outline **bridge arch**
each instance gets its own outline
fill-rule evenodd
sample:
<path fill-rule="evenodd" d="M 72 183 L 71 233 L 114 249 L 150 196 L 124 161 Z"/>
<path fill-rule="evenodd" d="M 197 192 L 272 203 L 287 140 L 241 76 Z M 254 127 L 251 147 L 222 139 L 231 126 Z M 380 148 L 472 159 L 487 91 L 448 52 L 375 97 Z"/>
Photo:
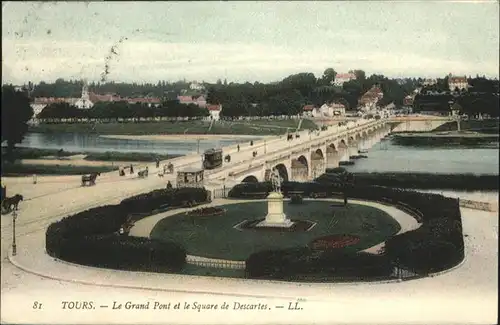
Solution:
<path fill-rule="evenodd" d="M 318 148 L 318 149 L 312 152 L 311 153 L 311 169 L 312 179 L 314 179 L 318 177 L 324 173 L 325 171 L 325 158 L 322 150 Z"/>
<path fill-rule="evenodd" d="M 298 159 L 293 159 L 291 163 L 291 170 L 292 178 L 290 178 L 294 181 L 306 181 L 308 180 L 309 170 L 309 166 L 307 158 L 303 155 L 302 155 L 297 158 Z"/>
<path fill-rule="evenodd" d="M 340 159 L 338 160 L 341 161 L 349 161 L 349 153 L 348 151 L 349 147 L 347 144 L 347 143 L 346 139 L 341 139 L 338 145 L 338 150 Z"/>
<path fill-rule="evenodd" d="M 326 168 L 335 168 L 339 166 L 340 156 L 339 152 L 336 147 L 334 143 L 332 143 L 327 146 L 326 151 Z"/>
<path fill-rule="evenodd" d="M 280 176 L 283 181 L 289 181 L 289 174 L 287 169 L 285 165 L 283 164 L 279 164 L 273 167 L 278 171 L 278 172 Z"/>
<path fill-rule="evenodd" d="M 348 140 L 348 153 L 349 157 L 358 155 L 358 147 L 359 141 L 356 140 L 354 136 L 350 136 Z"/>
<path fill-rule="evenodd" d="M 248 175 L 250 176 L 246 176 L 242 181 L 242 183 L 258 183 L 258 179 L 257 177 L 253 175 Z"/>

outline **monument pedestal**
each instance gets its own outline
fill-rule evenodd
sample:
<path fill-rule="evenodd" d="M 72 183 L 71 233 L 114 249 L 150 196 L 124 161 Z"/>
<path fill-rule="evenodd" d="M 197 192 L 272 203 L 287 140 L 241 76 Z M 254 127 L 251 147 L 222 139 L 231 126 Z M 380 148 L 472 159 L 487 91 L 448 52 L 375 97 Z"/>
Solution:
<path fill-rule="evenodd" d="M 283 195 L 278 192 L 272 192 L 267 196 L 268 206 L 268 213 L 263 221 L 256 225 L 256 227 L 265 227 L 288 228 L 290 227 L 295 223 L 286 217 L 283 211 Z"/>

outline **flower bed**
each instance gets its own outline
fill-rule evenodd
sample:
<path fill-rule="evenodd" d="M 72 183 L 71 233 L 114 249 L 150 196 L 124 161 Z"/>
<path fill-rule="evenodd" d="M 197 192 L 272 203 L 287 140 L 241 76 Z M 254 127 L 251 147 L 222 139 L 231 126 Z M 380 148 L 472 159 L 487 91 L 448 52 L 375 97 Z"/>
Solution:
<path fill-rule="evenodd" d="M 310 243 L 309 247 L 316 250 L 325 250 L 330 249 L 341 248 L 358 243 L 361 239 L 359 237 L 351 235 L 331 235 L 317 238 Z"/>
<path fill-rule="evenodd" d="M 203 207 L 205 208 L 201 208 L 189 211 L 186 214 L 189 216 L 219 216 L 225 213 L 225 210 L 219 207 Z"/>
<path fill-rule="evenodd" d="M 258 227 L 257 225 L 266 219 L 258 219 L 256 220 L 245 221 L 239 225 L 238 225 L 237 229 L 244 230 L 260 231 L 275 232 L 303 232 L 308 231 L 315 225 L 313 222 L 306 220 L 290 220 L 295 223 L 288 228 L 278 227 Z"/>

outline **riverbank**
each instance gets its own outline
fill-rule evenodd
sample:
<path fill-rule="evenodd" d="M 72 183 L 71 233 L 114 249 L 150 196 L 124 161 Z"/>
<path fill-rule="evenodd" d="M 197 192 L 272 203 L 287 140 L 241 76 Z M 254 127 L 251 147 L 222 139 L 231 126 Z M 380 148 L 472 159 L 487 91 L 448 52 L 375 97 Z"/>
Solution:
<path fill-rule="evenodd" d="M 140 152 L 125 152 L 113 151 L 99 152 L 77 151 L 66 151 L 62 149 L 50 149 L 36 148 L 16 147 L 11 157 L 14 160 L 29 160 L 38 159 L 46 161 L 47 160 L 54 160 L 62 162 L 68 160 L 77 160 L 114 162 L 121 161 L 134 162 L 138 161 L 143 162 L 153 162 L 157 159 L 166 160 L 178 157 L 183 155 L 150 153 Z M 2 162 L 7 161 L 5 147 L 2 147 Z"/>
<path fill-rule="evenodd" d="M 256 139 L 256 136 L 250 135 L 242 135 L 220 134 L 159 134 L 155 135 L 151 134 L 152 135 L 100 135 L 100 137 L 114 139 L 134 140 L 155 141 L 170 141 L 175 140 L 179 141 L 186 140 L 227 140 L 234 139 L 249 140 Z M 261 136 L 260 138 L 268 138 L 273 136 Z"/>
<path fill-rule="evenodd" d="M 20 176 L 36 174 L 39 175 L 74 175 L 87 174 L 93 172 L 108 172 L 116 170 L 120 167 L 133 165 L 138 167 L 147 163 L 155 162 L 157 158 L 162 161 L 178 157 L 183 155 L 175 155 L 137 152 L 106 152 L 102 153 L 90 152 L 71 152 L 52 149 L 24 148 L 16 148 L 13 154 L 14 162 L 8 162 L 2 154 L 2 168 L 1 172 L 2 176 Z"/>
<path fill-rule="evenodd" d="M 416 133 L 397 133 L 392 136 L 394 143 L 398 145 L 409 146 L 447 146 L 451 145 L 468 146 L 472 146 L 491 145 L 496 144 L 498 147 L 499 138 L 499 134 L 492 134 L 480 133 L 469 131 L 442 131 L 440 132 Z"/>
<path fill-rule="evenodd" d="M 85 123 L 46 123 L 30 126 L 28 131 L 35 133 L 83 133 L 105 135 L 189 135 L 251 135 L 255 136 L 272 135 L 278 135 L 286 133 L 288 129 L 295 130 L 299 124 L 299 119 L 284 119 L 284 120 L 272 119 L 268 120 L 255 120 L 247 121 L 243 120 L 231 121 L 218 121 L 212 124 L 210 121 L 187 121 L 125 122 L 121 123 L 117 122 Z M 301 129 L 316 129 L 317 125 L 311 120 L 304 119 L 301 125 Z"/>

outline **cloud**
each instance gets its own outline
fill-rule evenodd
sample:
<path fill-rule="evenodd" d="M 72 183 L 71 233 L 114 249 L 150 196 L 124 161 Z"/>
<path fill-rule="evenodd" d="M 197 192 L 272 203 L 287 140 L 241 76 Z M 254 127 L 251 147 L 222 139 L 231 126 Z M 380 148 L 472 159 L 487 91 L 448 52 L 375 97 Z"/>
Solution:
<path fill-rule="evenodd" d="M 336 47 L 319 49 L 311 48 L 304 48 L 297 50 L 291 47 L 267 45 L 259 43 L 212 43 L 208 42 L 188 43 L 165 43 L 161 42 L 126 40 L 117 47 L 117 54 L 110 60 L 108 80 L 123 81 L 155 82 L 159 80 L 177 80 L 185 78 L 212 82 L 226 78 L 231 81 L 276 81 L 296 72 L 312 72 L 319 76 L 328 67 L 332 67 L 341 72 L 357 68 L 364 69 L 368 74 L 379 73 L 391 76 L 442 76 L 450 72 L 461 74 L 486 74 L 498 77 L 498 66 L 497 59 L 493 58 L 489 61 L 471 62 L 455 58 L 437 58 L 432 52 L 427 56 L 411 52 L 388 52 L 380 50 L 354 52 L 350 50 Z M 45 81 L 52 81 L 59 78 L 98 80 L 105 67 L 105 59 L 115 42 L 56 41 L 28 41 L 4 40 L 2 49 L 3 65 L 9 73 L 2 76 L 4 82 L 22 83 L 29 80 L 34 82 Z M 349 37 L 356 37 L 353 32 Z"/>

